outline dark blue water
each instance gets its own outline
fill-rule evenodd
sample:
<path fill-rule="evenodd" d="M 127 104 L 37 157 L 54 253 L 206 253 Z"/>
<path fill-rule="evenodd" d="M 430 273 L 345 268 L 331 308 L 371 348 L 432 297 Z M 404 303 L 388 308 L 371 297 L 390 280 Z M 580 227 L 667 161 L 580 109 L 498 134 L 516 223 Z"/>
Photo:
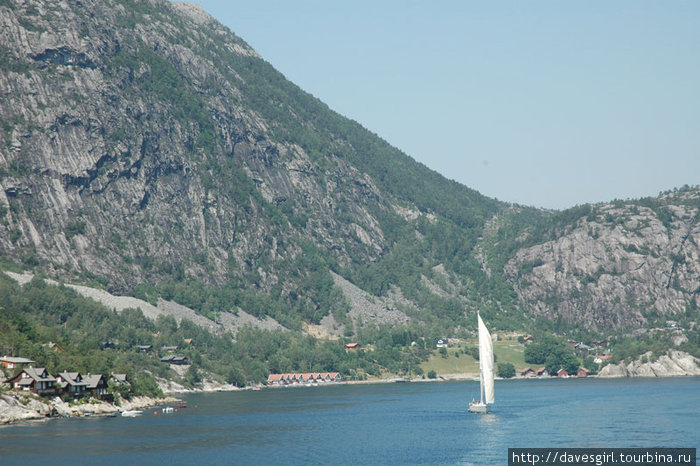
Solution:
<path fill-rule="evenodd" d="M 584 379 L 497 381 L 494 414 L 476 415 L 465 412 L 469 399 L 479 391 L 475 382 L 347 385 L 192 395 L 185 398 L 190 407 L 169 415 L 153 415 L 153 409 L 140 418 L 100 418 L 51 421 L 37 425 L 22 425 L 0 428 L 0 464 L 287 464 L 506 464 L 508 447 L 698 447 L 700 443 L 700 378 L 676 378 L 668 379 Z"/>

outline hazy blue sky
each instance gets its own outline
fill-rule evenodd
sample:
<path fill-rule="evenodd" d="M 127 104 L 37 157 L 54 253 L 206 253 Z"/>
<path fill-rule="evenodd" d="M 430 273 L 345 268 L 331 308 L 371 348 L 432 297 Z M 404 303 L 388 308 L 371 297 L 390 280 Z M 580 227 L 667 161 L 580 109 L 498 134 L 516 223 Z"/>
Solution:
<path fill-rule="evenodd" d="M 700 184 L 700 2 L 696 1 L 462 1 L 356 0 L 352 1 L 284 0 L 195 0 L 250 45 L 286 77 L 340 113 L 355 120 L 427 166 L 486 195 L 506 201 L 549 208 L 564 208 L 584 203 L 649 196 L 674 187 Z"/>

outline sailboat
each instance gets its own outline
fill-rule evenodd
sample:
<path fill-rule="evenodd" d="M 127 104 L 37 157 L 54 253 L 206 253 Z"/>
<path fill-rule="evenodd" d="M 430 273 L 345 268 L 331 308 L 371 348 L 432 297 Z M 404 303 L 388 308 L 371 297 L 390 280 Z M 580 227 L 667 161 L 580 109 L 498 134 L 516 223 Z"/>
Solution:
<path fill-rule="evenodd" d="M 495 399 L 494 384 L 494 361 L 492 340 L 489 332 L 479 314 L 477 312 L 478 322 L 479 356 L 480 372 L 480 401 L 473 400 L 469 404 L 468 411 L 476 413 L 489 413 L 489 405 L 494 403 Z"/>

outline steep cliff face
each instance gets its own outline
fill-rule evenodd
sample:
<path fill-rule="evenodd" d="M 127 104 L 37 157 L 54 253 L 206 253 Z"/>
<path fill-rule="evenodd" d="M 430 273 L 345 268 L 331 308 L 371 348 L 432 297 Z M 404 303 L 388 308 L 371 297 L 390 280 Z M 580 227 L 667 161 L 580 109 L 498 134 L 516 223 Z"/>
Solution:
<path fill-rule="evenodd" d="M 553 320 L 560 318 L 568 323 L 596 329 L 641 326 L 653 319 L 685 314 L 688 309 L 696 309 L 700 292 L 700 224 L 698 217 L 700 194 L 699 189 L 689 189 L 645 201 L 611 203 L 592 206 L 572 223 L 551 228 L 552 240 L 520 249 L 505 267 L 504 272 L 515 288 L 520 298 L 532 312 Z"/>
<path fill-rule="evenodd" d="M 256 53 L 196 6 L 163 2 L 84 2 L 8 1 L 0 5 L 0 23 L 3 72 L 0 76 L 2 130 L 0 149 L 0 252 L 11 259 L 46 263 L 57 273 L 86 273 L 105 278 L 110 286 L 124 289 L 167 272 L 198 278 L 210 284 L 224 284 L 231 275 L 262 272 L 259 286 L 274 284 L 274 263 L 294 260 L 303 251 L 295 234 L 302 233 L 345 263 L 348 248 L 370 260 L 385 248 L 381 229 L 369 210 L 387 210 L 391 206 L 369 177 L 338 158 L 322 158 L 323 167 L 299 146 L 270 139 L 276 122 L 266 121 L 240 97 L 246 84 L 234 68 L 235 57 L 244 57 L 241 66 L 261 61 Z M 350 205 L 341 223 L 336 212 L 340 205 Z M 271 264 L 259 270 L 261 261 Z"/>

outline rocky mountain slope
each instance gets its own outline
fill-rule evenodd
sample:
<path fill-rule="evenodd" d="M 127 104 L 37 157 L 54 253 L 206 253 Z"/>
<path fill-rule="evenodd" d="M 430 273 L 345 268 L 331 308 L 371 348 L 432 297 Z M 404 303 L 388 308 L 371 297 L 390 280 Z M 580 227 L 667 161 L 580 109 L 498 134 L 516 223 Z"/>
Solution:
<path fill-rule="evenodd" d="M 180 303 L 215 323 L 232 311 L 264 320 L 267 316 L 289 328 L 318 325 L 334 336 L 349 335 L 373 323 L 425 326 L 438 334 L 465 332 L 473 327 L 473 314 L 479 308 L 494 326 L 521 327 L 530 315 L 592 329 L 640 326 L 651 320 L 684 314 L 696 319 L 699 284 L 698 188 L 648 201 L 603 204 L 556 213 L 499 203 L 430 170 L 290 83 L 243 41 L 195 5 L 157 0 L 65 0 L 0 0 L 0 257 L 16 267 L 138 298 L 161 310 L 161 303 Z"/>
<path fill-rule="evenodd" d="M 700 292 L 700 190 L 686 189 L 665 194 L 656 199 L 599 204 L 579 209 L 578 218 L 565 224 L 550 227 L 547 232 L 551 238 L 537 244 L 519 249 L 503 270 L 524 304 L 534 313 L 550 319 L 562 319 L 568 323 L 598 329 L 642 326 L 651 320 L 676 316 L 696 316 L 698 296 Z"/>

